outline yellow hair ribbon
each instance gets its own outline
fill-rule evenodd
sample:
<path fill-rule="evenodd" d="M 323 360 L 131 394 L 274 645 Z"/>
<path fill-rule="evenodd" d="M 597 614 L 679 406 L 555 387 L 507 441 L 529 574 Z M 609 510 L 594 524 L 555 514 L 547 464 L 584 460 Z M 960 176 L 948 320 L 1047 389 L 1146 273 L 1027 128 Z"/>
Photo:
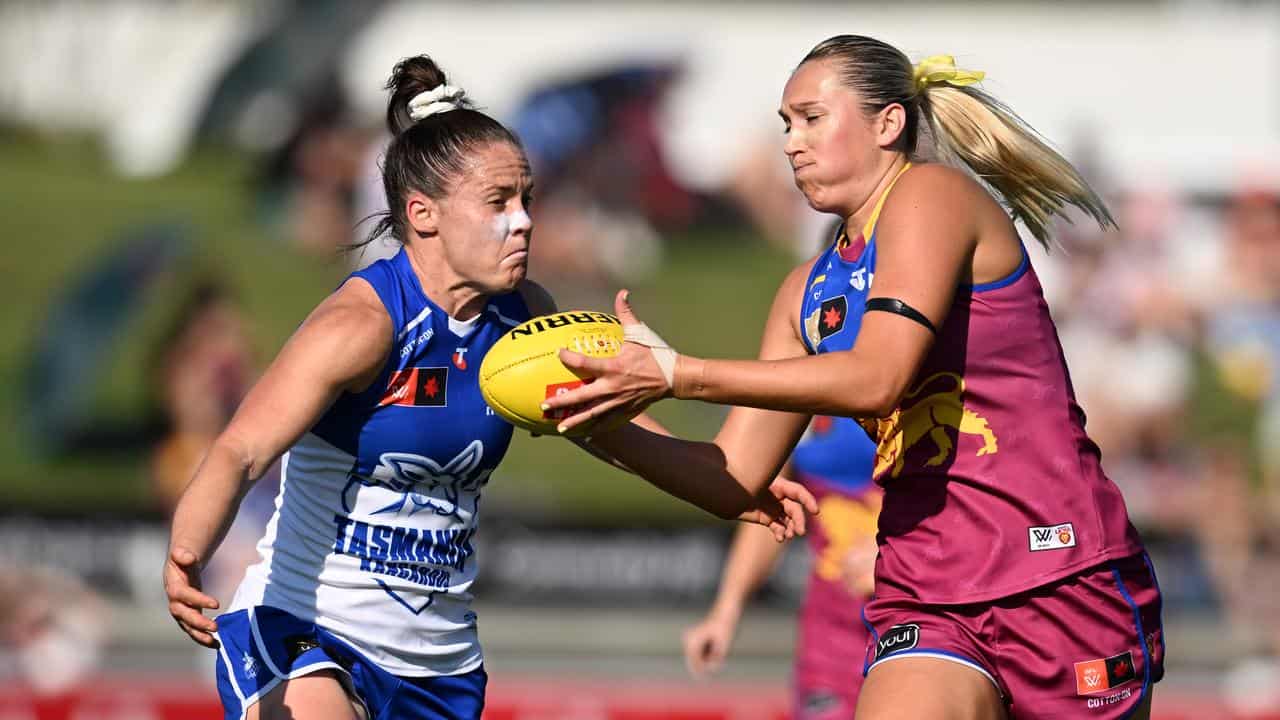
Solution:
<path fill-rule="evenodd" d="M 967 86 L 982 80 L 985 76 L 985 72 L 960 69 L 956 67 L 954 57 L 949 55 L 936 55 L 926 58 L 914 66 L 914 78 L 917 90 L 922 90 L 931 84 L 944 83 L 956 86 Z"/>

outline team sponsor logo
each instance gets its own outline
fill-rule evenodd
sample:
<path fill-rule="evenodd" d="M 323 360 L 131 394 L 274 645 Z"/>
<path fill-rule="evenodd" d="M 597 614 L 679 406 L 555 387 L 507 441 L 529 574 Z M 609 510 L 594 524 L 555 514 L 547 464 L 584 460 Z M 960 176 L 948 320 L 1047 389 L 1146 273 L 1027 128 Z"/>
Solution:
<path fill-rule="evenodd" d="M 420 349 L 428 343 L 434 336 L 434 329 L 428 328 L 424 333 L 409 341 L 402 346 L 400 351 L 400 355 L 402 359 L 407 357 L 416 350 Z"/>
<path fill-rule="evenodd" d="M 621 325 L 620 320 L 614 316 L 601 312 L 566 312 L 547 316 L 523 324 L 510 332 L 509 337 L 513 340 L 573 324 L 611 323 Z"/>
<path fill-rule="evenodd" d="M 957 373 L 939 372 L 923 380 L 905 396 L 902 407 L 886 418 L 876 419 L 874 428 L 862 425 L 878 444 L 874 476 L 879 477 L 888 471 L 891 477 L 898 477 L 904 468 L 906 452 L 928 438 L 938 450 L 922 464 L 927 467 L 939 466 L 951 458 L 955 447 L 951 436 L 958 434 L 973 435 L 981 439 L 983 444 L 976 452 L 977 457 L 998 453 L 997 437 L 984 417 L 964 406 L 964 379 Z M 929 394 L 923 394 L 930 389 L 937 389 Z"/>
<path fill-rule="evenodd" d="M 452 358 L 452 362 L 457 369 L 464 372 L 468 366 L 465 358 L 468 348 L 456 348 Z"/>
<path fill-rule="evenodd" d="M 847 300 L 845 296 L 841 295 L 824 300 L 821 304 L 819 311 L 818 334 L 822 340 L 837 333 L 843 329 L 847 315 Z"/>
<path fill-rule="evenodd" d="M 584 380 L 578 380 L 562 383 L 550 384 L 545 387 L 545 398 L 549 399 L 556 396 L 564 394 L 585 384 Z M 543 419 L 560 421 L 567 418 L 579 410 L 575 407 L 571 406 L 569 407 L 543 411 Z"/>
<path fill-rule="evenodd" d="M 892 654 L 916 648 L 920 638 L 920 630 L 917 624 L 912 623 L 892 626 L 878 641 L 875 658 L 877 660 Z"/>
<path fill-rule="evenodd" d="M 1107 691 L 1136 679 L 1136 674 L 1131 651 L 1110 657 L 1074 663 L 1077 690 L 1077 695 L 1089 695 Z"/>
<path fill-rule="evenodd" d="M 1064 523 L 1052 526 L 1029 527 L 1029 548 L 1031 552 L 1069 548 L 1076 546 L 1076 537 L 1072 523 Z"/>
<path fill-rule="evenodd" d="M 850 286 L 860 292 L 866 289 L 869 285 L 867 272 L 867 268 L 859 268 L 851 273 L 850 280 Z"/>
<path fill-rule="evenodd" d="M 448 367 L 429 367 L 427 368 L 408 368 L 393 372 L 379 405 L 384 406 L 391 405 L 417 407 L 447 407 L 447 389 Z"/>

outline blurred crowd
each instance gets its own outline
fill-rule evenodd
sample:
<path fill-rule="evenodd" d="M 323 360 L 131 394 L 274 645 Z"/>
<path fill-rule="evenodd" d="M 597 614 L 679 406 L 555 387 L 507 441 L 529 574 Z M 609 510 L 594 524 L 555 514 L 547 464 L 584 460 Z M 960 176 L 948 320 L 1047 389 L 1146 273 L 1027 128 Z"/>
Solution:
<path fill-rule="evenodd" d="M 1097 177 L 1117 216 L 1119 230 L 1100 234 L 1085 221 L 1059 228 L 1060 247 L 1047 254 L 1031 248 L 1059 328 L 1090 433 L 1103 450 L 1105 468 L 1126 494 L 1131 514 L 1153 546 L 1171 612 L 1222 613 L 1242 657 L 1280 658 L 1280 200 L 1268 182 L 1245 180 L 1227 196 L 1186 196 L 1173 186 L 1115 187 Z M 662 270 L 665 244 L 705 227 L 736 228 L 744 237 L 785 246 L 799 262 L 823 242 L 828 221 L 808 211 L 792 187 L 777 135 L 740 150 L 739 170 L 716 193 L 684 187 L 668 168 L 657 116 L 679 66 L 652 62 L 602 68 L 530 89 L 506 122 L 522 137 L 535 170 L 537 236 L 530 274 L 569 296 L 575 287 L 603 291 Z M 366 239 L 369 217 L 385 210 L 378 170 L 386 133 L 331 92 L 318 92 L 304 101 L 293 136 L 261 161 L 257 192 L 259 218 L 280 239 L 282 252 L 331 254 Z M 162 420 L 154 437 L 150 464 L 157 507 L 170 510 L 195 467 L 260 370 L 236 293 L 215 277 L 192 284 L 153 356 L 155 393 Z M 47 605 L 10 590 L 34 583 L 55 595 L 64 579 L 43 577 L 39 571 L 0 567 L 0 643 L 31 655 L 21 663 L 59 656 L 58 637 L 79 637 L 91 607 L 69 608 L 54 620 Z M 212 593 L 227 601 L 272 510 L 277 470 L 254 489 L 209 575 Z M 375 238 L 348 255 L 357 267 L 396 251 L 390 239 Z M 63 636 L 45 635 L 60 621 L 68 629 Z"/>
<path fill-rule="evenodd" d="M 1223 198 L 1189 198 L 1165 187 L 1114 188 L 1110 194 L 1120 229 L 1100 234 L 1083 222 L 1060 228 L 1061 249 L 1049 256 L 1036 258 L 1062 338 L 1077 394 L 1088 415 L 1088 432 L 1102 449 L 1106 472 L 1122 487 L 1132 516 L 1158 552 L 1167 605 L 1173 613 L 1206 610 L 1221 612 L 1239 658 L 1280 656 L 1280 453 L 1280 265 L 1280 196 L 1244 180 L 1239 190 Z"/>

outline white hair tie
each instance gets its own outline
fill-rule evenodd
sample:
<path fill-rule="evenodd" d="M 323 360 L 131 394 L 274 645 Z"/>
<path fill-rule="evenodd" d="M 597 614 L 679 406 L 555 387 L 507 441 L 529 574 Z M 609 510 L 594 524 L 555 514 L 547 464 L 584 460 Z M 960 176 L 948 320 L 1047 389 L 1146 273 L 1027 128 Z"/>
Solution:
<path fill-rule="evenodd" d="M 414 96 L 408 103 L 408 112 L 411 119 L 419 121 L 433 114 L 451 111 L 460 108 L 456 101 L 463 99 L 466 90 L 455 86 L 443 84 Z"/>

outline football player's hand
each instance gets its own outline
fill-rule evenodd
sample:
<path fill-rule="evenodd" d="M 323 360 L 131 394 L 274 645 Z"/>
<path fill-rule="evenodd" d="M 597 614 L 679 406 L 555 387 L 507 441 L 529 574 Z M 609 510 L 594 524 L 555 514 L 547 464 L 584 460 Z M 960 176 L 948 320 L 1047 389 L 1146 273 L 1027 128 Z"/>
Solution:
<path fill-rule="evenodd" d="M 685 664 L 691 675 L 701 677 L 720 670 L 731 648 L 738 624 L 738 616 L 730 611 L 718 611 L 714 609 L 698 623 L 686 629 L 682 635 L 682 640 Z"/>
<path fill-rule="evenodd" d="M 194 552 L 181 547 L 172 547 L 165 564 L 163 574 L 164 586 L 170 613 L 182 630 L 198 644 L 211 648 L 218 648 L 219 644 L 213 634 L 217 629 L 216 622 L 202 614 L 204 609 L 217 609 L 220 603 L 200 590 L 200 565 Z"/>
<path fill-rule="evenodd" d="M 615 298 L 615 311 L 623 326 L 627 339 L 617 355 L 609 358 L 593 358 L 565 349 L 560 350 L 560 360 L 568 368 L 588 381 L 582 386 L 548 398 L 542 406 L 543 411 L 570 409 L 573 414 L 561 421 L 557 429 L 562 433 L 611 413 L 623 413 L 630 417 L 637 415 L 654 402 L 671 394 L 676 353 L 634 315 L 628 301 L 628 291 L 622 289 Z"/>
<path fill-rule="evenodd" d="M 739 520 L 759 524 L 769 528 L 778 542 L 783 542 L 794 537 L 805 535 L 807 527 L 806 514 L 817 514 L 820 510 L 816 499 L 802 484 L 779 477 L 757 496 L 758 506 L 739 515 Z"/>

